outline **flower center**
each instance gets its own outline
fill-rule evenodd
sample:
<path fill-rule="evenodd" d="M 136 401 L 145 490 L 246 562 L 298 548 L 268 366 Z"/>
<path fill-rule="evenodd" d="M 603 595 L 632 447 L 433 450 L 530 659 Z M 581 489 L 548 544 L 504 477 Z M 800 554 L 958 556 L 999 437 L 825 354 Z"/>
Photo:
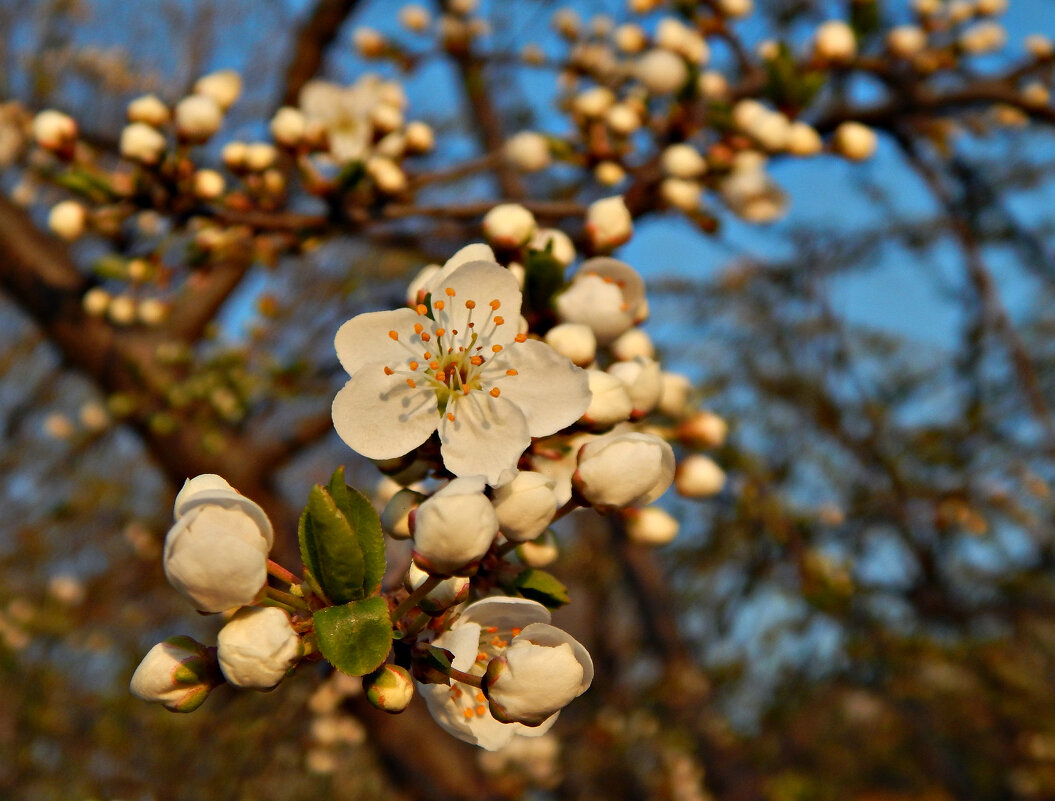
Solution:
<path fill-rule="evenodd" d="M 454 422 L 456 401 L 475 391 L 484 391 L 496 399 L 502 394 L 497 382 L 519 374 L 512 366 L 506 347 L 493 341 L 501 327 L 510 324 L 500 313 L 501 303 L 497 298 L 481 305 L 472 299 L 461 301 L 467 313 L 454 315 L 458 301 L 454 288 L 447 287 L 439 299 L 431 299 L 431 308 L 422 302 L 415 307 L 418 317 L 411 333 L 401 335 L 396 329 L 388 332 L 390 338 L 405 345 L 408 354 L 406 362 L 383 367 L 386 375 L 402 375 L 411 388 L 423 387 L 432 389 L 435 393 L 439 412 Z M 514 344 L 526 341 L 526 334 L 517 334 L 513 339 Z"/>

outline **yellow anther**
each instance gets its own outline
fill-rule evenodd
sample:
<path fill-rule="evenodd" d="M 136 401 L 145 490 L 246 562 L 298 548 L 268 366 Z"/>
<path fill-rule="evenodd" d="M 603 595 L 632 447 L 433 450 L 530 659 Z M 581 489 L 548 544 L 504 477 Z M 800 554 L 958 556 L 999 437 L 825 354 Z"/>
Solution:
<path fill-rule="evenodd" d="M 523 333 L 519 333 L 514 338 L 517 343 L 522 343 L 526 341 L 527 335 Z"/>
<path fill-rule="evenodd" d="M 514 376 L 518 375 L 518 371 L 515 369 L 511 368 L 506 370 L 506 375 L 509 376 Z"/>
<path fill-rule="evenodd" d="M 419 334 L 420 335 L 424 329 L 423 325 L 417 322 L 414 326 L 414 330 L 415 334 Z"/>
<path fill-rule="evenodd" d="M 394 330 L 389 330 L 388 334 L 391 339 L 395 341 L 398 341 L 398 332 Z"/>
<path fill-rule="evenodd" d="M 454 289 L 450 287 L 448 287 L 444 290 L 446 295 L 450 297 L 454 297 L 456 293 Z"/>
<path fill-rule="evenodd" d="M 433 303 L 434 309 L 441 311 L 445 308 L 445 304 L 443 300 L 438 300 Z"/>
<path fill-rule="evenodd" d="M 427 306 L 423 304 L 418 304 L 415 309 L 418 315 L 424 316 L 423 315 L 427 314 L 428 310 Z"/>
<path fill-rule="evenodd" d="M 445 371 L 440 371 L 436 372 L 435 377 L 438 381 L 442 382 L 446 382 L 446 375 Z"/>
<path fill-rule="evenodd" d="M 490 390 L 489 394 L 493 397 L 497 398 L 501 395 L 499 387 L 495 387 Z"/>
<path fill-rule="evenodd" d="M 479 366 L 483 364 L 484 360 L 482 356 L 478 355 L 474 355 L 470 360 L 470 363 L 475 366 Z"/>
<path fill-rule="evenodd" d="M 446 333 L 446 329 L 441 327 L 434 330 L 436 331 L 434 332 L 436 336 L 441 337 L 445 335 Z"/>
<path fill-rule="evenodd" d="M 429 367 L 433 370 L 438 370 L 440 366 L 438 361 L 432 361 L 429 363 Z"/>
<path fill-rule="evenodd" d="M 489 305 L 493 310 L 497 310 L 501 306 L 501 302 L 497 299 L 493 299 Z"/>
<path fill-rule="evenodd" d="M 492 352 L 497 353 L 498 353 L 503 349 L 503 345 L 496 344 L 491 347 Z"/>

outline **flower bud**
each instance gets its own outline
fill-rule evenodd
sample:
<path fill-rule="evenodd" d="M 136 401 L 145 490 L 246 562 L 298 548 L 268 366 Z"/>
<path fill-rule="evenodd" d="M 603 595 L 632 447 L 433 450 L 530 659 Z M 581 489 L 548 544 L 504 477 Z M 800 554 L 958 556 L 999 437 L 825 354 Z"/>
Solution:
<path fill-rule="evenodd" d="M 282 146 L 292 148 L 299 146 L 304 139 L 307 128 L 307 120 L 303 112 L 296 108 L 284 106 L 276 112 L 269 125 L 270 131 L 276 143 Z"/>
<path fill-rule="evenodd" d="M 818 154 L 823 148 L 823 143 L 817 131 L 810 124 L 800 121 L 791 122 L 787 132 L 786 145 L 787 151 L 793 155 L 807 157 Z"/>
<path fill-rule="evenodd" d="M 224 112 L 235 103 L 242 91 L 242 81 L 240 76 L 235 70 L 221 70 L 205 75 L 197 80 L 193 90 L 195 94 L 201 95 L 211 98 L 218 106 Z"/>
<path fill-rule="evenodd" d="M 724 201 L 732 212 L 746 221 L 760 223 L 770 222 L 782 216 L 787 211 L 787 200 L 782 190 L 769 178 L 762 165 L 749 168 L 737 168 L 719 184 L 719 190 Z"/>
<path fill-rule="evenodd" d="M 418 607 L 427 614 L 436 616 L 443 613 L 446 609 L 463 602 L 468 598 L 471 585 L 471 579 L 467 577 L 454 576 L 443 580 L 418 603 Z M 430 574 L 418 567 L 412 560 L 404 581 L 404 585 L 409 592 L 413 592 L 430 577 Z"/>
<path fill-rule="evenodd" d="M 429 153 L 435 148 L 435 136 L 432 127 L 422 121 L 411 121 L 406 127 L 404 132 L 406 148 L 410 153 L 417 154 Z"/>
<path fill-rule="evenodd" d="M 599 343 L 607 344 L 644 319 L 647 313 L 644 290 L 644 283 L 639 274 L 628 265 L 615 259 L 600 257 L 585 261 L 573 277 L 570 286 L 555 299 L 558 317 L 564 322 L 584 324 L 590 327 Z"/>
<path fill-rule="evenodd" d="M 715 70 L 706 70 L 701 72 L 697 81 L 697 89 L 702 97 L 713 100 L 724 100 L 728 95 L 729 88 L 727 79 L 722 73 Z"/>
<path fill-rule="evenodd" d="M 548 251 L 562 266 L 566 267 L 574 261 L 576 254 L 574 245 L 570 237 L 559 229 L 551 228 L 539 228 L 528 243 L 529 248 L 535 250 Z"/>
<path fill-rule="evenodd" d="M 34 139 L 39 146 L 52 151 L 58 151 L 70 148 L 76 139 L 77 133 L 77 124 L 69 115 L 49 109 L 39 112 L 33 119 L 32 127 Z"/>
<path fill-rule="evenodd" d="M 492 244 L 505 249 L 515 249 L 527 243 L 535 232 L 537 227 L 535 219 L 531 212 L 520 204 L 510 203 L 496 206 L 486 213 L 482 222 L 484 235 Z"/>
<path fill-rule="evenodd" d="M 605 113 L 605 123 L 612 132 L 619 136 L 628 136 L 638 130 L 642 123 L 641 116 L 632 106 L 626 103 L 615 103 Z"/>
<path fill-rule="evenodd" d="M 1043 60 L 1051 58 L 1055 53 L 1055 45 L 1049 37 L 1041 34 L 1031 34 L 1026 37 L 1024 42 L 1026 50 L 1034 59 Z"/>
<path fill-rule="evenodd" d="M 509 139 L 504 145 L 504 158 L 518 169 L 525 172 L 533 172 L 541 170 L 549 166 L 552 160 L 548 142 L 546 138 L 540 134 L 532 131 L 522 131 Z"/>
<path fill-rule="evenodd" d="M 414 696 L 414 682 L 409 672 L 404 668 L 394 664 L 386 664 L 374 672 L 363 676 L 362 682 L 367 700 L 376 708 L 389 713 L 399 713 L 405 710 Z"/>
<path fill-rule="evenodd" d="M 617 162 L 606 160 L 597 164 L 594 169 L 594 178 L 602 185 L 608 187 L 614 186 L 623 181 L 626 176 L 625 170 Z"/>
<path fill-rule="evenodd" d="M 683 459 L 677 466 L 674 482 L 678 493 L 689 498 L 705 498 L 718 494 L 724 486 L 726 478 L 724 471 L 710 458 L 701 454 L 691 454 Z"/>
<path fill-rule="evenodd" d="M 689 79 L 689 72 L 684 60 L 679 56 L 665 49 L 659 48 L 652 48 L 639 58 L 634 66 L 634 74 L 638 81 L 645 86 L 648 91 L 654 94 L 668 94 L 680 90 Z"/>
<path fill-rule="evenodd" d="M 692 384 L 688 377 L 678 373 L 663 371 L 661 375 L 661 392 L 657 407 L 660 412 L 670 417 L 680 418 L 688 411 L 689 398 L 692 388 Z"/>
<path fill-rule="evenodd" d="M 581 448 L 578 458 L 578 468 L 573 478 L 573 483 L 578 492 L 593 505 L 602 508 L 638 506 L 652 502 L 665 492 L 673 480 L 675 468 L 674 454 L 669 444 L 655 435 L 635 432 L 614 432 L 594 439 Z"/>
<path fill-rule="evenodd" d="M 147 94 L 132 100 L 127 107 L 127 116 L 130 123 L 141 123 L 156 128 L 161 127 L 168 123 L 171 115 L 167 106 L 154 94 Z"/>
<path fill-rule="evenodd" d="M 166 141 L 164 136 L 153 127 L 145 123 L 135 122 L 126 126 L 122 131 L 119 142 L 119 148 L 122 156 L 149 165 L 157 164 L 166 148 Z"/>
<path fill-rule="evenodd" d="M 490 660 L 483 681 L 483 690 L 488 700 L 491 713 L 495 719 L 505 723 L 519 722 L 529 726 L 538 726 L 589 688 L 593 675 L 592 661 L 586 649 L 567 633 L 545 623 L 531 623 L 522 629 L 500 655 Z"/>
<path fill-rule="evenodd" d="M 395 539 L 407 539 L 411 538 L 409 519 L 410 514 L 415 510 L 426 497 L 422 493 L 404 488 L 395 493 L 386 505 L 380 519 L 383 531 Z"/>
<path fill-rule="evenodd" d="M 556 482 L 540 473 L 529 471 L 520 471 L 493 489 L 493 505 L 502 532 L 509 541 L 521 542 L 535 539 L 544 531 L 553 519 L 558 507 L 557 499 L 553 491 Z M 502 479 L 508 478 L 504 473 Z"/>
<path fill-rule="evenodd" d="M 589 119 L 599 118 L 605 114 L 615 101 L 615 94 L 607 87 L 596 86 L 586 90 L 574 98 L 573 105 L 574 112 Z"/>
<path fill-rule="evenodd" d="M 1003 47 L 1006 41 L 1007 34 L 1004 28 L 994 21 L 988 20 L 972 24 L 960 34 L 959 41 L 960 47 L 968 54 L 977 55 L 996 51 Z"/>
<path fill-rule="evenodd" d="M 556 537 L 552 531 L 547 529 L 535 540 L 519 543 L 516 552 L 520 560 L 529 567 L 542 568 L 552 564 L 559 556 L 559 549 Z"/>
<path fill-rule="evenodd" d="M 137 315 L 137 302 L 134 297 L 127 295 L 119 295 L 113 298 L 107 309 L 107 314 L 111 322 L 119 326 L 127 326 L 131 325 L 136 321 Z"/>
<path fill-rule="evenodd" d="M 816 57 L 824 61 L 836 63 L 844 63 L 853 60 L 857 52 L 857 45 L 856 38 L 851 27 L 841 20 L 830 20 L 823 23 L 817 28 L 814 38 L 814 53 Z"/>
<path fill-rule="evenodd" d="M 217 635 L 218 660 L 222 672 L 230 684 L 247 689 L 268 690 L 277 685 L 297 662 L 302 654 L 301 642 L 286 612 L 276 607 L 244 607 L 235 613 Z"/>
<path fill-rule="evenodd" d="M 144 657 L 132 676 L 130 687 L 132 694 L 145 701 L 159 703 L 174 712 L 190 712 L 198 708 L 204 702 L 212 688 L 219 683 L 214 655 L 205 646 L 186 636 L 173 636 L 155 645 Z"/>
<path fill-rule="evenodd" d="M 562 323 L 550 329 L 544 336 L 544 341 L 559 353 L 565 356 L 578 366 L 585 367 L 593 362 L 596 355 L 597 340 L 593 332 L 587 325 L 575 323 Z"/>
<path fill-rule="evenodd" d="M 472 567 L 487 551 L 499 529 L 499 522 L 490 501 L 483 493 L 484 477 L 474 476 L 456 478 L 421 504 L 416 511 L 413 522 L 414 558 L 419 565 L 433 575 L 449 575 Z"/>
<path fill-rule="evenodd" d="M 207 140 L 217 132 L 223 121 L 223 112 L 213 97 L 199 94 L 193 94 L 184 98 L 175 107 L 175 121 L 179 135 L 186 140 L 199 143 Z"/>
<path fill-rule="evenodd" d="M 652 410 L 658 402 L 662 390 L 661 371 L 658 362 L 644 356 L 636 356 L 632 360 L 613 363 L 606 371 L 624 383 L 632 405 L 631 418 L 640 418 Z"/>
<path fill-rule="evenodd" d="M 266 559 L 273 541 L 273 531 L 262 508 L 229 487 L 219 476 L 204 475 L 188 481 L 177 497 L 174 509 L 176 522 L 166 537 L 163 560 L 166 576 L 172 585 L 201 611 L 216 612 L 254 602 L 266 580 Z"/>
<path fill-rule="evenodd" d="M 408 31 L 416 33 L 422 33 L 427 29 L 431 22 L 431 16 L 427 8 L 423 6 L 415 4 L 407 5 L 400 9 L 399 16 L 399 21 Z"/>
<path fill-rule="evenodd" d="M 728 429 L 728 425 L 724 419 L 710 411 L 701 410 L 682 422 L 678 427 L 676 435 L 680 442 L 690 448 L 707 449 L 719 447 L 724 443 Z"/>
<path fill-rule="evenodd" d="M 400 106 L 389 103 L 381 103 L 372 109 L 369 116 L 370 122 L 376 130 L 383 134 L 389 133 L 398 130 L 403 126 L 404 116 Z"/>
<path fill-rule="evenodd" d="M 407 181 L 405 174 L 398 164 L 391 159 L 379 156 L 375 156 L 367 160 L 365 169 L 377 188 L 385 194 L 394 195 L 401 193 L 406 189 Z"/>
<path fill-rule="evenodd" d="M 627 534 L 630 540 L 638 544 L 652 546 L 660 546 L 669 543 L 676 537 L 679 530 L 679 524 L 677 520 L 663 509 L 657 506 L 647 506 L 639 509 L 630 509 L 625 512 Z"/>
<path fill-rule="evenodd" d="M 647 34 L 640 26 L 634 23 L 626 23 L 617 27 L 613 33 L 613 40 L 617 48 L 622 52 L 628 54 L 635 54 L 644 50 L 648 42 Z"/>
<path fill-rule="evenodd" d="M 903 25 L 892 28 L 888 33 L 886 39 L 886 46 L 891 55 L 904 59 L 910 59 L 924 50 L 927 45 L 927 35 L 922 28 L 914 25 Z"/>
<path fill-rule="evenodd" d="M 360 56 L 367 59 L 373 59 L 381 57 L 383 55 L 387 45 L 385 38 L 381 33 L 371 28 L 365 27 L 359 27 L 354 30 L 353 38 L 354 44 Z"/>
<path fill-rule="evenodd" d="M 104 315 L 109 307 L 111 300 L 111 295 L 107 291 L 100 287 L 93 287 L 86 292 L 82 300 L 82 307 L 87 315 L 98 317 Z"/>
<path fill-rule="evenodd" d="M 750 15 L 753 10 L 753 0 L 719 0 L 718 5 L 719 12 L 724 16 L 732 18 L 742 18 Z"/>
<path fill-rule="evenodd" d="M 168 316 L 169 308 L 165 302 L 157 298 L 146 298 L 139 303 L 137 307 L 137 315 L 140 322 L 148 326 L 153 326 L 160 325 Z"/>
<path fill-rule="evenodd" d="M 590 405 L 582 417 L 582 422 L 596 428 L 606 428 L 628 419 L 632 411 L 632 403 L 625 384 L 617 377 L 599 370 L 587 370 L 591 395 Z"/>
<path fill-rule="evenodd" d="M 833 136 L 833 144 L 836 152 L 853 161 L 861 161 L 869 159 L 874 155 L 877 145 L 877 136 L 871 128 L 856 122 L 844 122 L 838 126 Z"/>
<path fill-rule="evenodd" d="M 71 200 L 66 200 L 58 203 L 50 210 L 48 217 L 48 227 L 56 235 L 67 241 L 72 241 L 80 237 L 84 232 L 88 217 L 87 209 L 79 202 Z"/>
<path fill-rule="evenodd" d="M 675 17 L 663 17 L 657 25 L 654 37 L 657 45 L 680 55 L 692 64 L 699 65 L 707 61 L 709 57 L 709 49 L 703 37 L 696 31 L 691 29 Z"/>
<path fill-rule="evenodd" d="M 621 194 L 596 201 L 590 204 L 587 210 L 585 228 L 587 236 L 594 250 L 600 252 L 608 252 L 629 240 L 633 232 L 632 218 Z"/>
<path fill-rule="evenodd" d="M 688 213 L 694 212 L 699 208 L 701 196 L 701 187 L 697 182 L 676 178 L 665 178 L 660 185 L 660 195 L 666 205 L 672 208 Z"/>
<path fill-rule="evenodd" d="M 193 190 L 195 195 L 199 198 L 210 201 L 215 200 L 223 194 L 225 187 L 225 182 L 223 176 L 215 170 L 207 169 L 202 169 L 195 172 L 193 179 Z"/>
<path fill-rule="evenodd" d="M 669 176 L 684 179 L 693 179 L 698 177 L 706 171 L 706 163 L 699 151 L 691 145 L 684 143 L 679 143 L 666 147 L 661 157 L 661 165 L 665 173 Z"/>

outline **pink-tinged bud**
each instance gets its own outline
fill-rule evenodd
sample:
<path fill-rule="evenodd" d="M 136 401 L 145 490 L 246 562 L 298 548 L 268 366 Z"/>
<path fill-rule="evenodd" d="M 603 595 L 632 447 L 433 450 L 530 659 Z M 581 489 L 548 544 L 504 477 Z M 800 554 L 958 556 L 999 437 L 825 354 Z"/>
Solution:
<path fill-rule="evenodd" d="M 221 670 L 228 682 L 241 688 L 267 690 L 277 685 L 296 664 L 302 653 L 301 642 L 286 612 L 276 607 L 244 607 L 234 614 L 217 636 L 218 658 Z"/>
<path fill-rule="evenodd" d="M 502 532 L 508 540 L 519 542 L 535 539 L 544 531 L 553 519 L 558 507 L 557 499 L 554 493 L 555 481 L 539 473 L 530 471 L 520 471 L 494 488 L 493 504 Z M 507 479 L 507 474 L 514 471 L 507 471 L 500 479 Z"/>
<path fill-rule="evenodd" d="M 679 425 L 676 434 L 678 440 L 688 447 L 698 449 L 708 449 L 720 447 L 725 441 L 728 431 L 728 425 L 724 419 L 710 411 L 702 410 L 689 417 Z"/>
<path fill-rule="evenodd" d="M 709 457 L 699 454 L 693 454 L 686 457 L 678 464 L 674 481 L 678 493 L 688 498 L 704 498 L 713 496 L 719 493 L 725 485 L 726 477 L 724 471 Z"/>
<path fill-rule="evenodd" d="M 596 438 L 582 447 L 578 459 L 578 468 L 573 478 L 573 484 L 580 495 L 593 505 L 602 509 L 644 505 L 655 500 L 666 491 L 674 478 L 675 462 L 673 450 L 667 442 L 654 435 L 635 432 L 615 432 Z"/>
<path fill-rule="evenodd" d="M 39 146 L 52 151 L 64 151 L 71 148 L 77 136 L 77 126 L 73 118 L 61 112 L 49 109 L 39 112 L 34 118 L 32 125 L 34 139 Z"/>
<path fill-rule="evenodd" d="M 213 687 L 220 683 L 214 651 L 186 636 L 175 636 L 158 643 L 147 653 L 134 673 L 130 683 L 130 691 L 140 699 L 161 704 L 172 712 L 190 712 L 202 705 Z"/>
<path fill-rule="evenodd" d="M 433 575 L 449 575 L 471 569 L 487 551 L 499 529 L 499 522 L 490 501 L 483 493 L 485 484 L 483 476 L 457 478 L 422 503 L 416 511 L 414 519 L 414 558 L 418 565 Z"/>
<path fill-rule="evenodd" d="M 590 204 L 587 210 L 585 228 L 588 239 L 595 251 L 607 253 L 629 240 L 633 232 L 632 218 L 621 194 L 596 201 Z"/>
<path fill-rule="evenodd" d="M 148 165 L 156 164 L 160 159 L 166 148 L 167 144 L 164 136 L 152 126 L 141 122 L 133 122 L 123 129 L 120 137 L 119 146 L 121 156 Z"/>
<path fill-rule="evenodd" d="M 362 681 L 367 700 L 377 709 L 394 714 L 404 711 L 414 697 L 414 682 L 409 672 L 404 668 L 394 664 L 387 664 L 372 673 L 363 676 Z"/>

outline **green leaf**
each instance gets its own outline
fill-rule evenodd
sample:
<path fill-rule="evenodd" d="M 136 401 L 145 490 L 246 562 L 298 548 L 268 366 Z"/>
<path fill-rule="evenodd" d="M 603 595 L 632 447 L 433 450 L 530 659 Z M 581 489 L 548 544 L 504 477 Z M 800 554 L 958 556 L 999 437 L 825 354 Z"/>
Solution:
<path fill-rule="evenodd" d="M 375 670 L 387 659 L 392 643 L 392 630 L 387 603 L 384 598 L 377 596 L 319 610 L 314 614 L 315 631 L 320 650 L 328 662 L 342 672 L 352 676 L 362 676 Z"/>
<path fill-rule="evenodd" d="M 544 571 L 535 569 L 527 569 L 520 573 L 516 578 L 513 583 L 522 596 L 540 603 L 549 608 L 557 608 L 571 602 L 566 587 L 553 575 Z"/>
<path fill-rule="evenodd" d="M 543 314 L 550 310 L 554 295 L 564 287 L 564 267 L 548 250 L 529 250 L 525 268 L 524 303 L 530 313 Z"/>
<path fill-rule="evenodd" d="M 319 484 L 311 489 L 308 503 L 301 517 L 299 533 L 302 555 L 306 565 L 328 598 L 336 604 L 363 598 L 365 594 L 363 587 L 365 567 L 363 551 L 351 525 L 327 490 Z"/>
<path fill-rule="evenodd" d="M 329 493 L 348 522 L 358 540 L 364 558 L 364 571 L 362 587 L 366 596 L 378 593 L 386 568 L 386 558 L 384 538 L 379 517 L 372 504 L 365 496 L 345 483 L 343 466 L 336 470 L 330 480 Z"/>

